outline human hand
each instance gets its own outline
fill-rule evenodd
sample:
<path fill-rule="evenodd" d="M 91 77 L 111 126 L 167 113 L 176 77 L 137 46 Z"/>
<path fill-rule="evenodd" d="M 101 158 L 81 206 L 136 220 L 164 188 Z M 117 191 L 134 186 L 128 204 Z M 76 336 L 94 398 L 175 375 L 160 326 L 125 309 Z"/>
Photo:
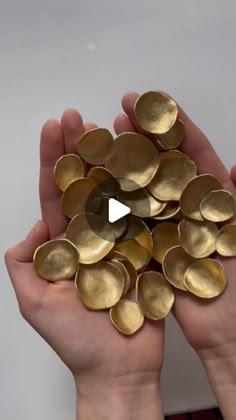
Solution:
<path fill-rule="evenodd" d="M 7 251 L 5 257 L 7 266 L 16 294 L 22 315 L 32 326 L 50 345 L 71 371 L 75 379 L 78 398 L 78 418 L 115 419 L 163 419 L 159 391 L 160 375 L 163 359 L 164 321 L 154 323 L 147 321 L 139 333 L 131 337 L 125 337 L 112 326 L 107 313 L 90 311 L 84 307 L 80 300 L 73 281 L 63 281 L 55 283 L 47 282 L 37 276 L 32 261 L 35 249 L 46 241 L 64 233 L 67 223 L 60 209 L 60 201 L 61 193 L 55 183 L 53 171 L 57 159 L 64 154 L 74 152 L 74 142 L 85 131 L 97 127 L 93 124 L 84 124 L 79 113 L 74 110 L 68 110 L 63 114 L 61 122 L 50 120 L 44 125 L 41 135 L 40 158 L 41 162 L 40 175 L 40 196 L 42 215 L 42 220 L 36 224 L 25 240 Z"/>
<path fill-rule="evenodd" d="M 209 300 L 201 300 L 194 296 L 181 291 L 176 291 L 176 298 L 173 312 L 188 341 L 198 354 L 204 365 L 226 420 L 235 420 L 236 408 L 235 404 L 236 384 L 236 280 L 236 258 L 226 259 L 218 257 L 224 266 L 228 279 L 228 286 L 221 298 Z M 200 130 L 187 116 L 181 108 L 179 108 L 179 117 L 184 121 L 186 128 L 186 137 L 180 149 L 196 162 L 199 173 L 209 173 L 216 176 L 222 183 L 226 189 L 236 196 L 236 188 L 232 181 L 228 172 L 206 137 Z M 121 114 L 115 119 L 114 127 L 117 134 L 127 131 L 139 131 L 134 114 L 134 106 L 139 95 L 135 93 L 129 93 L 122 99 L 122 104 L 125 114 Z M 236 182 L 236 168 L 232 172 L 232 177 Z"/>

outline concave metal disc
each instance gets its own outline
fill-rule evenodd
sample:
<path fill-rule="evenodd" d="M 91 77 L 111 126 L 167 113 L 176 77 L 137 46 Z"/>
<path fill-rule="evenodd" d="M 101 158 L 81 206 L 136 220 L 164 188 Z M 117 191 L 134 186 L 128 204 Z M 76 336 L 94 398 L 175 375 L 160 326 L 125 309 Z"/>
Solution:
<path fill-rule="evenodd" d="M 208 258 L 206 259 L 202 259 L 195 262 L 189 267 L 185 274 L 184 280 L 184 284 L 188 291 L 199 297 L 204 298 L 213 298 L 218 296 L 223 293 L 227 283 L 226 275 L 223 267 L 218 261 Z"/>
<path fill-rule="evenodd" d="M 152 232 L 153 242 L 153 249 L 152 256 L 157 262 L 162 263 L 165 254 L 168 250 L 174 246 L 179 245 L 178 225 L 176 223 L 168 222 L 164 222 L 159 224 L 154 228 Z"/>
<path fill-rule="evenodd" d="M 98 165 L 103 164 L 110 154 L 111 154 L 113 146 L 113 137 L 111 133 L 107 129 L 103 128 L 96 128 L 86 132 L 80 137 L 75 146 L 77 153 L 87 162 L 91 164 Z"/>
<path fill-rule="evenodd" d="M 191 264 L 196 260 L 192 257 L 180 246 L 176 246 L 171 248 L 170 248 L 164 256 L 162 268 L 165 276 L 170 283 L 177 288 L 185 291 L 187 290 L 183 282 L 185 273 Z"/>
<path fill-rule="evenodd" d="M 144 317 L 142 312 L 137 303 L 126 299 L 122 299 L 112 308 L 110 310 L 110 318 L 113 324 L 117 329 L 117 330 L 126 335 L 131 335 L 138 331 L 142 326 L 144 322 Z"/>
<path fill-rule="evenodd" d="M 236 213 L 236 205 L 235 200 L 231 193 L 225 190 L 213 190 L 208 193 L 203 199 L 200 204 L 200 211 L 203 218 L 215 222 L 223 222 L 232 218 Z"/>
<path fill-rule="evenodd" d="M 177 118 L 178 112 L 177 104 L 173 100 L 168 98 L 162 94 L 158 92 L 151 91 L 145 93 L 138 98 L 135 104 L 134 110 L 136 119 L 140 127 L 144 130 L 150 133 L 157 134 L 163 134 L 168 132 L 175 123 Z"/>
<path fill-rule="evenodd" d="M 152 235 L 149 229 L 143 220 L 135 216 L 129 215 L 127 218 L 128 224 L 127 222 L 127 227 L 126 231 L 123 236 L 119 238 L 119 242 L 125 241 L 129 239 L 135 239 L 143 247 L 148 251 L 150 255 L 152 254 L 153 244 Z"/>
<path fill-rule="evenodd" d="M 178 227 L 180 244 L 185 250 L 188 254 L 195 258 L 203 258 L 208 256 L 215 252 L 216 248 L 216 244 L 217 236 L 219 231 L 217 226 L 215 223 L 208 221 L 201 222 L 188 219 L 184 219 L 179 223 Z"/>
<path fill-rule="evenodd" d="M 152 217 L 162 212 L 166 205 L 166 203 L 160 201 L 151 195 L 146 188 L 141 188 L 134 191 L 125 192 L 127 191 L 120 191 L 117 196 L 118 200 L 125 204 L 131 209 L 131 213 L 136 216 L 143 217 L 143 218 Z"/>
<path fill-rule="evenodd" d="M 104 196 L 112 197 L 117 195 L 116 194 L 120 191 L 120 187 L 119 183 L 116 178 L 114 178 L 111 172 L 107 169 L 103 167 L 99 167 L 95 166 L 97 167 L 92 167 L 89 171 L 87 175 L 87 177 L 92 179 L 98 186 Z"/>
<path fill-rule="evenodd" d="M 185 131 L 186 133 L 184 122 L 179 119 L 177 119 L 175 123 L 170 130 L 166 133 L 158 136 L 159 143 L 163 149 L 169 149 L 169 150 L 178 148 L 181 144 L 183 142 L 185 135 Z"/>
<path fill-rule="evenodd" d="M 74 154 L 68 154 L 59 158 L 56 163 L 54 170 L 55 179 L 58 186 L 62 191 L 65 191 L 69 184 L 76 179 L 84 177 L 85 172 L 85 168 L 83 162 L 79 156 Z"/>
<path fill-rule="evenodd" d="M 169 313 L 174 303 L 174 295 L 173 288 L 165 278 L 163 274 L 153 271 L 141 273 L 138 277 L 136 287 L 137 301 L 145 316 L 150 319 L 155 320 L 159 320 L 165 318 Z"/>
<path fill-rule="evenodd" d="M 216 243 L 216 251 L 221 255 L 227 257 L 235 257 L 236 255 L 236 225 L 226 225 L 221 228 L 221 229 L 218 235 Z"/>
<path fill-rule="evenodd" d="M 137 278 L 137 272 L 133 264 L 129 261 L 127 257 L 117 251 L 113 251 L 113 249 L 106 257 L 106 259 L 111 260 L 120 261 L 125 267 L 129 274 L 130 278 L 130 288 L 131 290 L 135 286 Z"/>
<path fill-rule="evenodd" d="M 87 265 L 80 265 L 80 269 L 76 275 L 75 284 L 80 296 L 81 300 L 87 308 L 94 310 L 99 310 L 109 308 L 116 304 L 122 296 L 124 288 L 124 279 L 121 274 L 121 271 L 117 267 L 117 266 L 107 261 L 100 261 L 95 264 Z"/>
<path fill-rule="evenodd" d="M 162 211 L 162 212 L 157 215 L 153 217 L 153 219 L 158 220 L 167 220 L 171 218 L 178 218 L 179 213 L 180 215 L 180 211 L 179 202 L 177 201 L 168 201 L 166 204 L 166 205 Z"/>
<path fill-rule="evenodd" d="M 69 240 L 63 239 L 55 239 L 47 242 L 37 248 L 34 254 L 33 261 L 35 269 L 39 276 L 47 280 L 56 282 L 57 281 L 70 279 L 74 275 L 78 269 L 79 265 L 79 254 L 77 248 Z"/>
<path fill-rule="evenodd" d="M 133 239 L 129 239 L 115 244 L 114 249 L 114 250 L 119 252 L 128 258 L 128 260 L 132 263 L 135 268 L 137 272 L 144 270 L 145 268 L 148 264 L 151 258 L 151 256 L 148 251 L 147 249 L 140 245 L 140 244 L 137 240 Z"/>
<path fill-rule="evenodd" d="M 122 261 L 114 260 L 116 259 L 111 259 L 110 262 L 111 263 L 115 265 L 120 271 L 122 276 L 124 279 L 124 286 L 123 295 L 124 297 L 130 288 L 131 282 L 131 281 L 129 273 Z"/>

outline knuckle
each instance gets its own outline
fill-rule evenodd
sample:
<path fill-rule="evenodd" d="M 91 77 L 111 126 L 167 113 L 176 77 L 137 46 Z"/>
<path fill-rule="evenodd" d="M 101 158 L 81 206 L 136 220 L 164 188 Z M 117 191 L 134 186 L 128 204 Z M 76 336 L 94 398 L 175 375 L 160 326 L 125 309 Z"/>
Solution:
<path fill-rule="evenodd" d="M 18 300 L 19 310 L 21 314 L 24 319 L 29 320 L 42 308 L 42 303 L 38 296 L 35 294 L 31 294 L 27 292 L 23 294 L 22 293 Z"/>

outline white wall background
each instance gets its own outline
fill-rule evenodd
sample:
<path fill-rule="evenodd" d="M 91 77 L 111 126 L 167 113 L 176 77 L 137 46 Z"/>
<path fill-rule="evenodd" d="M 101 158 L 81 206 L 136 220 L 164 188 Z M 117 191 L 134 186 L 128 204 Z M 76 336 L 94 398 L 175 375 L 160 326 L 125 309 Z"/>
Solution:
<path fill-rule="evenodd" d="M 0 176 L 1 184 L 0 253 L 23 237 L 35 221 L 40 217 L 38 195 L 38 162 L 39 132 L 44 120 L 53 117 L 59 118 L 66 107 L 77 107 L 87 119 L 112 129 L 112 119 L 120 110 L 120 97 L 128 90 L 144 91 L 159 88 L 171 92 L 208 135 L 228 167 L 236 160 L 235 138 L 236 90 L 235 78 L 236 74 L 235 47 L 236 31 L 236 8 L 234 0 L 115 0 L 0 0 Z M 44 341 L 20 318 L 15 298 L 2 260 L 1 259 L 0 321 L 0 417 L 5 420 L 66 420 L 74 418 L 75 408 L 74 385 L 68 372 Z M 185 342 L 173 319 L 168 319 L 166 358 L 163 376 L 163 394 L 166 410 L 172 412 L 215 405 L 214 400 L 198 360 Z"/>

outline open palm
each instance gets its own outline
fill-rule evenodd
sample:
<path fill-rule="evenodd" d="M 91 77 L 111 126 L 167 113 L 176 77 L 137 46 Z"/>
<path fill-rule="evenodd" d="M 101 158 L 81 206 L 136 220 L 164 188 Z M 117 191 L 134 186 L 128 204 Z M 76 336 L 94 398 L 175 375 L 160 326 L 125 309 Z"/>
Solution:
<path fill-rule="evenodd" d="M 154 323 L 147 321 L 138 334 L 128 338 L 119 333 L 110 322 L 108 312 L 92 312 L 85 308 L 80 300 L 73 281 L 63 281 L 56 283 L 50 283 L 38 277 L 35 272 L 32 261 L 33 255 L 36 248 L 47 240 L 52 239 L 63 233 L 68 222 L 61 213 L 60 206 L 61 193 L 55 183 L 53 171 L 57 159 L 64 154 L 74 152 L 74 142 L 85 131 L 97 126 L 93 124 L 84 124 L 79 113 L 74 110 L 67 110 L 63 115 L 60 123 L 54 120 L 50 120 L 44 125 L 41 135 L 40 158 L 41 162 L 40 177 L 40 197 L 43 222 L 38 222 L 24 241 L 7 251 L 6 256 L 7 267 L 16 293 L 22 315 L 52 347 L 73 373 L 75 377 L 85 381 L 109 382 L 123 380 L 137 380 L 141 383 L 150 381 L 157 382 L 163 361 L 164 322 Z"/>
<path fill-rule="evenodd" d="M 235 303 L 236 289 L 236 259 L 230 259 L 218 258 L 223 264 L 228 277 L 228 286 L 225 292 L 220 298 L 211 300 L 203 300 L 181 291 L 176 291 L 176 298 L 173 312 L 183 331 L 188 341 L 195 349 L 199 353 L 210 348 L 225 346 L 233 344 L 235 349 L 236 339 L 236 333 L 234 321 L 236 318 L 236 307 Z M 236 188 L 232 181 L 228 172 L 219 158 L 208 140 L 200 130 L 187 116 L 181 108 L 179 108 L 179 117 L 184 121 L 186 128 L 186 136 L 182 145 L 181 150 L 188 155 L 196 162 L 199 174 L 204 173 L 208 173 L 217 177 L 222 183 L 226 189 L 236 196 Z M 125 113 L 118 116 L 114 123 L 114 127 L 117 134 L 128 131 L 139 131 L 135 118 L 134 111 L 134 105 L 139 95 L 135 93 L 126 94 L 121 102 Z"/>

